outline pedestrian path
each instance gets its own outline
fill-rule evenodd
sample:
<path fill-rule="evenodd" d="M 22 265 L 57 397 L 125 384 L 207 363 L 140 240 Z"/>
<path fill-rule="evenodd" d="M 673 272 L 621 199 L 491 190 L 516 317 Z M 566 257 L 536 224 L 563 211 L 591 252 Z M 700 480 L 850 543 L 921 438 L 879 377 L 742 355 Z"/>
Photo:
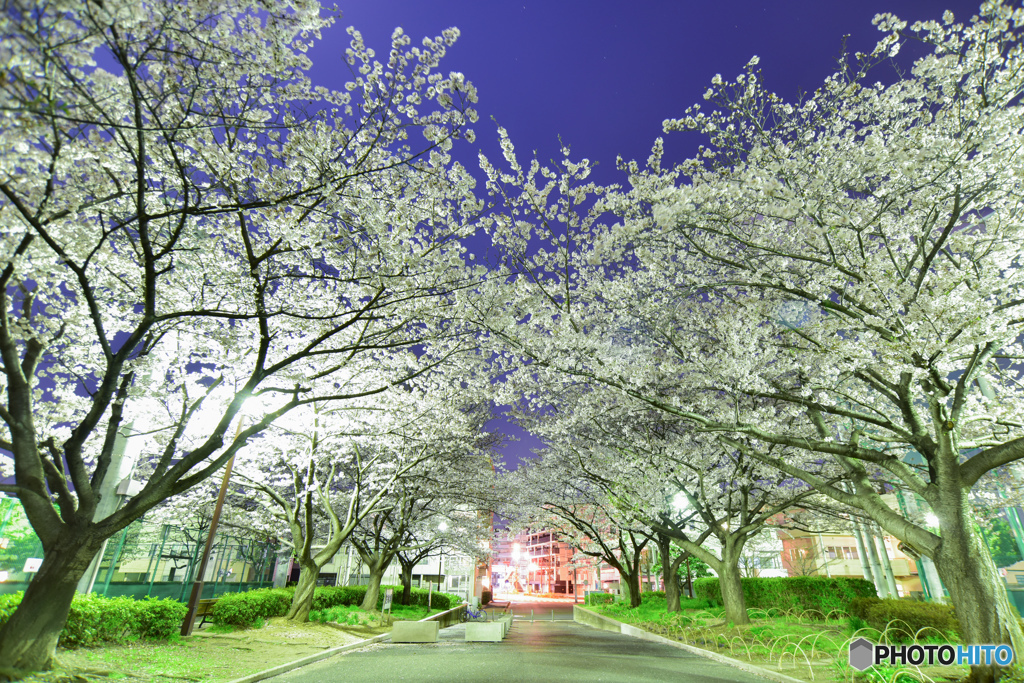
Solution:
<path fill-rule="evenodd" d="M 400 644 L 382 643 L 336 657 L 269 679 L 273 683 L 345 683 L 367 681 L 399 681 L 469 683 L 498 681 L 525 682 L 600 681 L 610 683 L 698 682 L 768 683 L 766 679 L 668 645 L 650 642 L 557 619 L 553 621 L 517 621 L 504 641 L 497 643 L 468 643 L 464 641 L 465 625 L 458 625 L 442 630 L 440 642 L 433 644 Z"/>

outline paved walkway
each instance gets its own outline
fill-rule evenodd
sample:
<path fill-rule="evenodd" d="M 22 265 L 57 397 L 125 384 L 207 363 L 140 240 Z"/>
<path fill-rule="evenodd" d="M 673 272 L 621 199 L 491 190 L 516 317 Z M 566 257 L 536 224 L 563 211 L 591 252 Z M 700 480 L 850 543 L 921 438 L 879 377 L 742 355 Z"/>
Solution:
<path fill-rule="evenodd" d="M 521 596 L 511 601 L 510 609 L 517 619 L 523 619 L 529 621 L 532 617 L 533 621 L 568 620 L 573 620 L 573 604 L 570 600 L 532 599 Z M 504 610 L 492 606 L 483 608 L 490 614 L 501 614 Z"/>
<path fill-rule="evenodd" d="M 269 679 L 273 683 L 339 683 L 401 681 L 458 683 L 534 681 L 548 683 L 567 681 L 621 683 L 687 682 L 700 683 L 769 683 L 765 679 L 671 646 L 649 642 L 559 619 L 556 611 L 556 621 L 517 620 L 507 638 L 501 643 L 464 643 L 464 624 L 441 630 L 441 641 L 435 644 L 379 644 L 339 656 Z"/>

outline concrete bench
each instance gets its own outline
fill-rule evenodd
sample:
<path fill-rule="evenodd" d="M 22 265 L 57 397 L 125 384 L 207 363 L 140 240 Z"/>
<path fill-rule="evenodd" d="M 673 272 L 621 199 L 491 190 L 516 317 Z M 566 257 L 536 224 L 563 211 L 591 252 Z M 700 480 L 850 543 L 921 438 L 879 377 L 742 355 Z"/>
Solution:
<path fill-rule="evenodd" d="M 393 643 L 431 643 L 438 642 L 440 624 L 436 621 L 395 621 L 391 633 L 391 639 Z"/>
<path fill-rule="evenodd" d="M 490 622 L 466 622 L 465 639 L 466 642 L 500 642 L 506 633 L 506 629 L 504 625 L 501 621 L 494 621 Z"/>
<path fill-rule="evenodd" d="M 508 633 L 512 626 L 513 618 L 510 613 L 490 622 L 467 622 L 466 627 L 465 640 L 468 642 L 500 642 Z"/>

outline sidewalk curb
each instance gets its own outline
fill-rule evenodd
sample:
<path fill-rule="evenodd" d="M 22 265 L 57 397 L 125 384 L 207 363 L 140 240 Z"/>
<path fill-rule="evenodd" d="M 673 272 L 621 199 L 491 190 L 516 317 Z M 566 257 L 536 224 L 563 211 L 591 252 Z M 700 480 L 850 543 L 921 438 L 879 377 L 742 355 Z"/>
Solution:
<path fill-rule="evenodd" d="M 346 652 L 363 648 L 370 645 L 390 639 L 391 633 L 386 633 L 364 640 L 330 649 L 284 664 L 236 679 L 230 681 L 227 683 L 253 683 L 279 675 L 307 665 L 321 661 Z"/>
<path fill-rule="evenodd" d="M 780 683 L 807 683 L 805 681 L 776 672 L 745 662 L 661 636 L 586 609 L 576 605 L 574 609 L 574 621 L 589 627 L 604 630 L 617 631 L 622 634 L 653 642 L 669 645 L 739 669 Z M 586 621 L 576 618 L 577 609 L 586 615 Z M 595 621 L 599 624 L 590 623 Z"/>

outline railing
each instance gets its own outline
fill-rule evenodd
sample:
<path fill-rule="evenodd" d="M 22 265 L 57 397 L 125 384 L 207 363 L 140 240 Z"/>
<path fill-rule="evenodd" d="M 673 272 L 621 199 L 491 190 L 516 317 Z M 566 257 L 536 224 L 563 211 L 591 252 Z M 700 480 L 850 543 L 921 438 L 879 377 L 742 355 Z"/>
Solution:
<path fill-rule="evenodd" d="M 449 626 L 461 623 L 464 620 L 465 612 L 467 606 L 464 604 L 443 612 L 429 616 L 418 621 L 436 621 L 440 622 L 440 628 L 446 628 Z"/>

